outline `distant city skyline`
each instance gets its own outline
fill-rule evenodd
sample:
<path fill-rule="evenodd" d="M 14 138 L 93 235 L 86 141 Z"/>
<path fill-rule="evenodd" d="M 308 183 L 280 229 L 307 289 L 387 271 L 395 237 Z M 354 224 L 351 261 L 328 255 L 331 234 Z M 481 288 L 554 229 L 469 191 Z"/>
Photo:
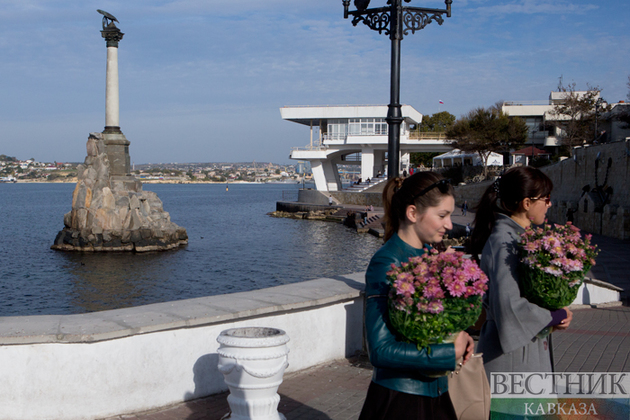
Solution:
<path fill-rule="evenodd" d="M 101 9 L 115 15 L 124 37 L 119 46 L 120 99 L 120 125 L 131 144 L 130 155 L 135 164 L 164 162 L 245 162 L 258 160 L 290 165 L 289 150 L 309 143 L 309 128 L 280 119 L 280 106 L 303 105 L 389 104 L 390 40 L 385 36 L 343 18 L 342 0 L 298 2 L 288 0 L 213 2 L 198 0 L 149 1 L 132 3 L 119 1 L 30 0 L 0 3 L 0 52 L 4 58 L 0 64 L 2 100 L 0 104 L 0 154 L 41 161 L 83 162 L 88 134 L 104 129 L 106 45 L 101 36 Z M 401 101 L 428 115 L 445 110 L 458 117 L 476 107 L 492 105 L 500 100 L 519 101 L 546 100 L 561 76 L 565 85 L 575 82 L 580 91 L 590 85 L 602 88 L 602 97 L 612 103 L 626 99 L 630 59 L 630 36 L 627 31 L 630 2 L 598 2 L 594 0 L 453 0 L 452 15 L 441 27 L 435 22 L 402 41 Z M 443 0 L 411 0 L 410 6 L 444 8 Z M 370 7 L 384 6 L 385 0 L 372 0 Z"/>

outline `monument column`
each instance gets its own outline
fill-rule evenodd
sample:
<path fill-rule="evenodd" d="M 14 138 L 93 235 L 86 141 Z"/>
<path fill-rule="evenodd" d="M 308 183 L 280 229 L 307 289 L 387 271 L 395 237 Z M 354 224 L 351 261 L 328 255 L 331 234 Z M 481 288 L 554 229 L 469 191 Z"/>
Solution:
<path fill-rule="evenodd" d="M 124 34 L 119 31 L 111 32 L 102 31 L 103 35 L 107 41 L 107 57 L 106 80 L 106 105 L 105 128 L 105 132 L 115 132 L 120 133 L 119 118 L 119 88 L 118 65 L 118 43 L 122 38 Z"/>
<path fill-rule="evenodd" d="M 129 147 L 130 143 L 126 138 L 120 129 L 119 116 L 119 88 L 118 65 L 118 45 L 124 35 L 114 24 L 115 19 L 112 15 L 104 17 L 103 24 L 102 37 L 106 40 L 107 50 L 106 85 L 106 104 L 105 127 L 103 133 L 103 137 L 107 150 L 107 154 L 110 161 L 110 176 L 115 177 L 133 189 L 134 180 L 130 173 L 130 164 Z"/>

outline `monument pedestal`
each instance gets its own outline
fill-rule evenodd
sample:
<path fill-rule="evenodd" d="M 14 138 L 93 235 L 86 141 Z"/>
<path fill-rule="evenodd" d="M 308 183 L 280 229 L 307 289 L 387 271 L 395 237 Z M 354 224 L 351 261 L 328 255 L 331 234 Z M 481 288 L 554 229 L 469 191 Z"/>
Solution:
<path fill-rule="evenodd" d="M 105 131 L 102 134 L 103 141 L 106 147 L 110 165 L 110 175 L 117 176 L 127 176 L 130 172 L 130 162 L 129 147 L 130 143 L 126 138 L 119 128 L 117 132 L 107 132 L 110 127 L 106 127 Z"/>
<path fill-rule="evenodd" d="M 97 252 L 104 251 L 126 251 L 141 252 L 167 250 L 188 244 L 187 230 L 170 221 L 170 215 L 163 210 L 162 202 L 154 192 L 143 191 L 141 182 L 128 173 L 119 174 L 129 162 L 128 147 L 129 143 L 120 132 L 106 142 L 107 135 L 103 133 L 91 133 L 87 143 L 87 156 L 84 164 L 78 165 L 78 181 L 73 193 L 72 210 L 64 216 L 64 229 L 59 232 L 51 248 L 56 250 Z M 116 163 L 115 167 L 111 165 L 110 154 Z"/>

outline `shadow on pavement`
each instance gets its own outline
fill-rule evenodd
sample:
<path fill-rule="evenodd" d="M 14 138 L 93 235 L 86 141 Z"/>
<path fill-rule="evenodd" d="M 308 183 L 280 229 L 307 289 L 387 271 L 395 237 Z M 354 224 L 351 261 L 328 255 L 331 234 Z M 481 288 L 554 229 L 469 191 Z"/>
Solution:
<path fill-rule="evenodd" d="M 217 394 L 209 397 L 187 402 L 186 405 L 189 413 L 185 420 L 220 420 L 230 412 L 227 400 L 228 392 Z M 280 413 L 284 414 L 287 420 L 307 419 L 312 420 L 330 420 L 329 415 L 280 393 L 281 398 L 278 410 Z"/>

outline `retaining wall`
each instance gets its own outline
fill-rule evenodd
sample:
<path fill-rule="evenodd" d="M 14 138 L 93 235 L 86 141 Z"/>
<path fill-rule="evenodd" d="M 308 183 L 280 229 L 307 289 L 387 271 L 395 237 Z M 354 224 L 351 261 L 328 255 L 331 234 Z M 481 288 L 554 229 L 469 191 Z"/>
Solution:
<path fill-rule="evenodd" d="M 382 192 L 332 192 L 333 196 L 340 202 L 344 204 L 358 205 L 367 206 L 371 205 L 375 207 L 382 207 Z"/>
<path fill-rule="evenodd" d="M 574 148 L 574 157 L 540 168 L 553 182 L 552 200 L 553 206 L 547 211 L 547 216 L 550 221 L 564 224 L 571 218 L 576 226 L 585 231 L 619 239 L 630 239 L 630 143 L 626 141 L 618 142 Z M 486 189 L 494 181 L 486 181 L 481 183 L 455 187 L 456 206 L 460 207 L 464 200 L 468 200 L 471 210 L 475 207 Z M 596 194 L 583 193 L 584 186 L 589 186 L 590 190 L 605 185 L 612 188 L 608 203 L 601 208 L 601 202 Z"/>
<path fill-rule="evenodd" d="M 224 329 L 251 326 L 264 326 L 284 329 L 290 338 L 288 372 L 301 370 L 324 362 L 349 356 L 363 348 L 362 325 L 364 273 L 303 282 L 255 291 L 185 300 L 96 313 L 62 316 L 0 317 L 0 415 L 1 420 L 53 420 L 94 419 L 147 410 L 226 391 L 227 387 L 217 368 L 218 356 L 216 338 Z"/>

